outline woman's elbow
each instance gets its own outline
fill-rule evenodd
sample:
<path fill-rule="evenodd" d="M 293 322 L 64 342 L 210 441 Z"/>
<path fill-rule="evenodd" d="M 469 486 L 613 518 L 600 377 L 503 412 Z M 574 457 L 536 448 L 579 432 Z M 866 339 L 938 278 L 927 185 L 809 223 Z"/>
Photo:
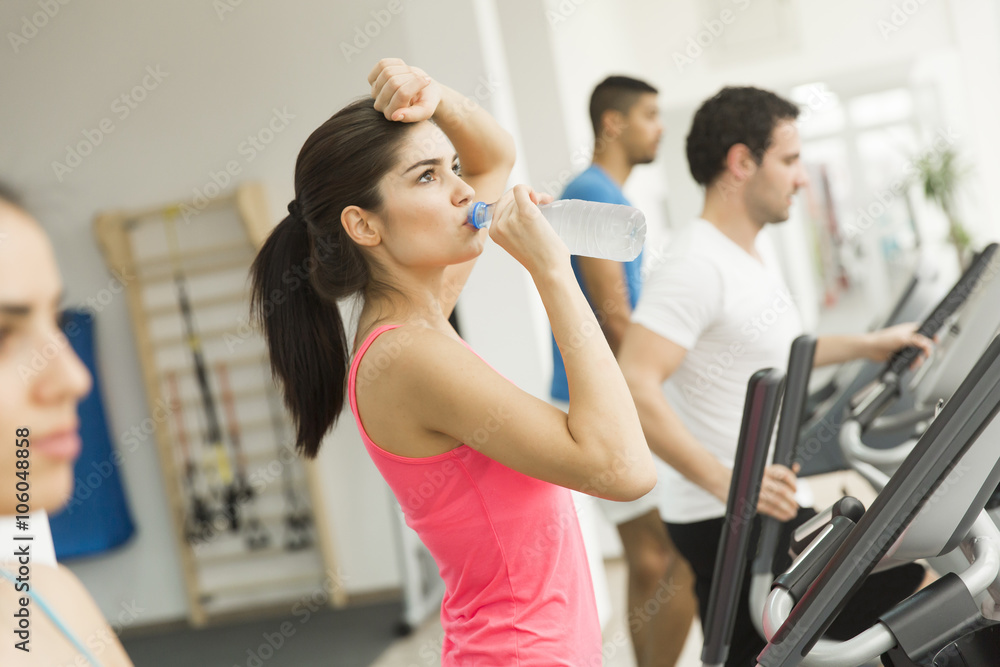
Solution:
<path fill-rule="evenodd" d="M 643 466 L 643 470 L 639 473 L 635 474 L 631 485 L 627 490 L 627 497 L 624 499 L 628 501 L 636 500 L 646 495 L 655 487 L 657 480 L 655 466 L 651 458 L 650 459 L 647 466 Z"/>
<path fill-rule="evenodd" d="M 589 493 L 611 500 L 623 502 L 632 501 L 642 497 L 654 488 L 657 480 L 655 466 L 651 453 L 647 449 L 637 455 L 616 457 L 605 468 L 599 477 L 607 483 L 600 485 L 604 488 L 595 488 Z"/>

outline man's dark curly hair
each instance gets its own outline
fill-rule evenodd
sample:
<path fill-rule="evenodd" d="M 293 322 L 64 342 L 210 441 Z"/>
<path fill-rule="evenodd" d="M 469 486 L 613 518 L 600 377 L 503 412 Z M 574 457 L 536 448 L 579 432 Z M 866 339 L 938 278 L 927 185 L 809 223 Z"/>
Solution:
<path fill-rule="evenodd" d="M 707 187 L 724 171 L 726 157 L 730 148 L 736 144 L 743 144 L 748 147 L 755 161 L 760 164 L 766 151 L 770 147 L 772 132 L 779 121 L 796 119 L 799 114 L 799 107 L 771 92 L 753 87 L 726 87 L 702 104 L 695 114 L 686 142 L 686 152 L 690 171 L 695 181 Z"/>
<path fill-rule="evenodd" d="M 601 131 L 601 120 L 605 111 L 614 110 L 626 115 L 642 94 L 647 93 L 657 94 L 657 89 L 644 81 L 625 76 L 616 75 L 608 77 L 596 86 L 590 98 L 589 111 L 595 136 L 599 138 Z"/>

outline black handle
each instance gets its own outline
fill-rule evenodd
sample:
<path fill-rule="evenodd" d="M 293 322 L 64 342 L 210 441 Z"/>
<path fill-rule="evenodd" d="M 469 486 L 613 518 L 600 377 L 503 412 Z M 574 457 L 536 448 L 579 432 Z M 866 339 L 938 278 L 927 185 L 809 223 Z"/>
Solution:
<path fill-rule="evenodd" d="M 809 547 L 790 569 L 775 579 L 774 586 L 785 588 L 796 602 L 801 597 L 826 566 L 831 558 L 847 538 L 855 523 L 847 516 L 837 516 L 832 519 L 820 533 Z"/>
<path fill-rule="evenodd" d="M 845 496 L 826 509 L 796 528 L 793 534 L 789 548 L 791 553 L 797 556 L 803 553 L 820 533 L 837 517 L 845 517 L 855 524 L 864 516 L 865 508 L 860 501 L 850 496 Z"/>
<path fill-rule="evenodd" d="M 964 303 L 972 293 L 997 250 L 999 244 L 991 243 L 980 252 L 949 292 L 921 324 L 917 332 L 931 339 L 939 331 L 944 324 Z M 905 372 L 921 353 L 918 347 L 907 347 L 896 352 L 889 360 L 884 368 L 883 373 L 892 373 L 898 376 Z"/>
<path fill-rule="evenodd" d="M 888 372 L 884 380 L 871 387 L 852 414 L 851 418 L 859 423 L 863 430 L 872 424 L 901 394 L 898 377 Z"/>
<path fill-rule="evenodd" d="M 815 356 L 816 339 L 809 335 L 802 335 L 795 339 L 791 346 L 784 392 L 778 424 L 773 463 L 784 465 L 790 468 L 795 460 L 801 426 L 804 420 L 808 396 L 808 387 Z M 753 574 L 771 573 L 774 559 L 776 555 L 782 523 L 773 517 L 763 517 L 761 534 L 756 558 L 753 567 Z"/>
<path fill-rule="evenodd" d="M 705 640 L 702 655 L 703 662 L 710 665 L 723 664 L 727 657 L 734 627 L 761 482 L 777 413 L 783 378 L 782 372 L 772 369 L 764 369 L 754 374 L 748 384 L 741 428 L 727 504 L 727 511 L 715 564 L 705 629 Z"/>

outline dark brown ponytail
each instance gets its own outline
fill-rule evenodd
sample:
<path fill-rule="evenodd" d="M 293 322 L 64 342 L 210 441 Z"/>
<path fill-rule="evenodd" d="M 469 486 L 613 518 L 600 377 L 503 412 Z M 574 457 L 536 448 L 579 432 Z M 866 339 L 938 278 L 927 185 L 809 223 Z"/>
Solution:
<path fill-rule="evenodd" d="M 396 163 L 401 145 L 412 125 L 390 121 L 374 109 L 372 99 L 363 99 L 345 106 L 310 135 L 298 156 L 295 174 L 295 199 L 289 206 L 289 213 L 270 234 L 251 266 L 251 316 L 266 338 L 272 372 L 283 389 L 284 401 L 296 424 L 298 450 L 313 459 L 325 434 L 332 428 L 344 406 L 350 350 L 337 301 L 384 287 L 374 283 L 367 259 L 342 228 L 340 217 L 345 207 L 353 205 L 372 212 L 381 210 L 380 180 Z"/>

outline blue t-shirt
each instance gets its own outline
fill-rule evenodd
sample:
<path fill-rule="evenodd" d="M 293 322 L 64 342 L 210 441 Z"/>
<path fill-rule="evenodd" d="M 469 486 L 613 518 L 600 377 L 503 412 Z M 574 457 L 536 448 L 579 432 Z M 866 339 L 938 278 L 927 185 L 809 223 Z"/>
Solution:
<path fill-rule="evenodd" d="M 607 174 L 604 170 L 596 165 L 592 165 L 568 184 L 562 194 L 560 199 L 575 199 L 616 204 L 630 205 L 619 187 Z M 550 394 L 553 399 L 569 401 L 568 385 L 564 363 L 554 337 L 551 338 L 554 366 Z M 629 292 L 630 307 L 634 309 L 638 300 L 640 291 L 642 252 L 636 259 L 622 264 Z M 584 286 L 577 257 L 573 256 L 571 260 L 574 273 L 585 295 L 593 309 L 594 305 Z"/>

